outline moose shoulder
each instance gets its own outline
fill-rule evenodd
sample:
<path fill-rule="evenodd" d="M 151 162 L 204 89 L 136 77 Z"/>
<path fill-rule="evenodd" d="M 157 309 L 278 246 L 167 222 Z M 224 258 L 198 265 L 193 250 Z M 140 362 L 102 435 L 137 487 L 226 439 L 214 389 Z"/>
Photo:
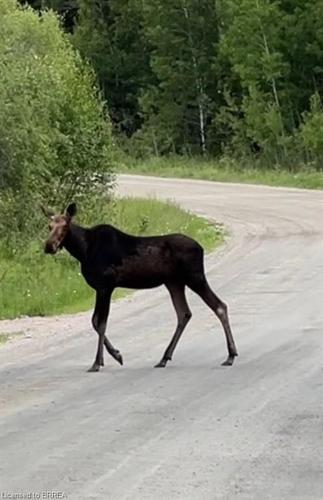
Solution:
<path fill-rule="evenodd" d="M 92 323 L 99 336 L 96 357 L 90 371 L 98 371 L 103 364 L 103 344 L 114 358 L 122 364 L 121 353 L 111 345 L 105 334 L 112 292 L 117 287 L 140 289 L 151 288 L 165 285 L 169 292 L 177 315 L 177 327 L 170 343 L 157 367 L 165 367 L 168 361 L 172 359 L 172 355 L 181 335 L 191 316 L 185 295 L 186 286 L 196 292 L 214 312 L 222 323 L 226 337 L 228 352 L 228 357 L 223 365 L 232 365 L 237 353 L 231 330 L 226 306 L 212 291 L 205 276 L 204 267 L 204 252 L 200 244 L 191 238 L 181 234 L 144 237 L 129 235 L 110 225 L 100 225 L 90 228 L 85 228 L 75 224 L 72 220 L 76 214 L 76 206 L 74 203 L 69 206 L 64 214 L 56 215 L 50 214 L 50 234 L 45 244 L 45 253 L 54 254 L 63 247 L 80 262 L 82 274 L 89 285 L 96 290 L 96 304 L 92 319 Z"/>

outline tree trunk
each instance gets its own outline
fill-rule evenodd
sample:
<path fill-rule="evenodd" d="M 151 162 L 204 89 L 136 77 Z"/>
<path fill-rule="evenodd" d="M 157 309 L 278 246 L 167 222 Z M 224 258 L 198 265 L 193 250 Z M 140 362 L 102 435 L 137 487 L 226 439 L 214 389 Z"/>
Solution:
<path fill-rule="evenodd" d="M 197 60 L 194 54 L 194 50 L 192 37 L 191 33 L 189 15 L 187 7 L 183 3 L 183 9 L 184 15 L 187 23 L 188 37 L 190 47 L 192 55 L 192 60 L 194 72 L 198 103 L 199 115 L 199 131 L 202 154 L 205 155 L 207 151 L 206 147 L 205 130 L 205 113 L 203 103 L 204 92 L 203 85 L 199 74 Z"/>
<path fill-rule="evenodd" d="M 284 142 L 283 147 L 284 155 L 286 156 L 287 155 L 284 138 L 285 140 L 285 134 L 282 115 L 280 102 L 277 89 L 276 80 L 273 76 L 271 79 L 271 84 L 273 92 L 274 100 L 279 113 L 280 120 L 281 134 Z M 262 22 L 260 16 L 259 18 L 259 22 L 262 34 L 265 52 L 267 56 L 271 55 L 268 42 Z M 260 10 L 259 1 L 260 0 L 256 0 L 257 9 Z"/>

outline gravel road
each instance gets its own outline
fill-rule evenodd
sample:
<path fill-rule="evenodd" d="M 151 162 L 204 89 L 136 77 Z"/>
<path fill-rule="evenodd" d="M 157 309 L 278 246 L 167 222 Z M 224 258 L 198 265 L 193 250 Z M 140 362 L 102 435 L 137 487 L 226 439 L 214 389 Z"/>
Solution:
<path fill-rule="evenodd" d="M 175 317 L 167 292 L 162 289 L 138 292 L 132 297 L 113 305 L 109 326 L 109 337 L 123 354 L 125 364 L 122 368 L 106 355 L 106 367 L 98 374 L 85 373 L 94 358 L 97 340 L 89 325 L 90 313 L 47 319 L 25 319 L 0 323 L 0 332 L 22 332 L 22 336 L 0 347 L 0 498 L 55 498 L 108 500 L 220 500 L 224 499 L 321 500 L 323 496 L 323 198 L 322 192 L 197 181 L 120 176 L 119 193 L 174 199 L 182 206 L 226 225 L 232 235 L 221 250 L 206 258 L 207 275 L 213 288 L 228 305 L 239 355 L 233 368 L 219 366 L 227 354 L 222 329 L 212 313 L 197 296 L 187 293 L 194 317 L 185 331 L 173 358 L 166 369 L 154 369 L 175 328 Z"/>

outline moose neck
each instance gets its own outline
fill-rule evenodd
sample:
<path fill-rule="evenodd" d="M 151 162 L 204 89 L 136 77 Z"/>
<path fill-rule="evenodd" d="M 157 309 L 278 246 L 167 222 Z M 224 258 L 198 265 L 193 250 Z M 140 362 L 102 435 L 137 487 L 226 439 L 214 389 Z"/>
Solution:
<path fill-rule="evenodd" d="M 87 230 L 84 228 L 71 223 L 70 228 L 64 240 L 63 245 L 70 254 L 75 258 L 82 263 L 86 260 L 87 250 Z"/>

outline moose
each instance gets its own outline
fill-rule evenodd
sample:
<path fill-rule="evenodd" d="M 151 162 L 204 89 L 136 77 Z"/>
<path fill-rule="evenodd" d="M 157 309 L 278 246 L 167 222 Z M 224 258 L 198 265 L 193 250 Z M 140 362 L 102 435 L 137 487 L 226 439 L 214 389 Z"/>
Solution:
<path fill-rule="evenodd" d="M 177 324 L 175 332 L 160 361 L 155 367 L 165 367 L 172 357 L 179 340 L 192 315 L 185 296 L 185 287 L 189 288 L 199 295 L 215 314 L 222 324 L 226 338 L 228 357 L 221 365 L 232 366 L 237 353 L 230 325 L 226 304 L 219 299 L 209 286 L 204 272 L 204 252 L 202 247 L 197 241 L 183 234 L 173 234 L 157 236 L 135 236 L 124 233 L 111 225 L 103 224 L 88 228 L 73 223 L 77 208 L 75 203 L 71 203 L 63 214 L 57 215 L 44 211 L 49 218 L 49 236 L 45 243 L 45 253 L 55 254 L 63 247 L 76 259 L 80 262 L 82 274 L 88 284 L 96 293 L 96 301 L 92 319 L 92 325 L 98 335 L 98 345 L 94 363 L 88 371 L 97 373 L 104 364 L 104 346 L 112 357 L 122 365 L 123 359 L 121 354 L 111 343 L 105 334 L 109 312 L 112 292 L 117 287 L 136 289 L 148 289 L 164 285 L 169 292 L 177 317 Z"/>

